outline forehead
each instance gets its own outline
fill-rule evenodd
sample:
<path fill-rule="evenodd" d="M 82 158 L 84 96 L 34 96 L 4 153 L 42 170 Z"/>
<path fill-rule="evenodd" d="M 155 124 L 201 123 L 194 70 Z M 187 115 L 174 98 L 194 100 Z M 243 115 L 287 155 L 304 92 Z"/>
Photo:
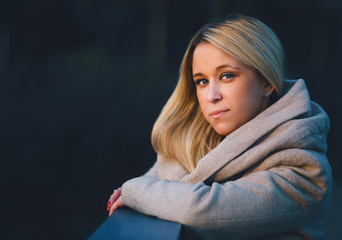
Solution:
<path fill-rule="evenodd" d="M 205 69 L 214 68 L 224 65 L 231 66 L 229 67 L 240 69 L 241 69 L 247 66 L 243 64 L 225 52 L 218 48 L 212 44 L 207 42 L 203 42 L 199 44 L 198 44 L 193 53 L 192 68 L 193 72 L 201 71 Z"/>

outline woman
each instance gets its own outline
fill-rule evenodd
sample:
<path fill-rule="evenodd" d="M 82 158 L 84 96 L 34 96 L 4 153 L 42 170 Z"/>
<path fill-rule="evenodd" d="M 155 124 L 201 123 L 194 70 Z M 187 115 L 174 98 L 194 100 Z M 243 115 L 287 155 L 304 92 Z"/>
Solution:
<path fill-rule="evenodd" d="M 259 21 L 250 17 L 237 15 L 204 26 L 192 39 L 185 54 L 181 67 L 178 85 L 155 123 L 152 134 L 152 143 L 158 155 L 156 164 L 145 175 L 128 181 L 109 198 L 108 209 L 111 215 L 118 207 L 125 205 L 145 214 L 184 224 L 187 233 L 195 234 L 199 239 L 325 239 L 325 218 L 330 201 L 331 189 L 331 170 L 326 157 L 327 146 L 326 139 L 329 128 L 329 118 L 321 107 L 310 100 L 309 95 L 303 80 L 283 80 L 283 66 L 284 56 L 281 44 L 272 30 Z"/>

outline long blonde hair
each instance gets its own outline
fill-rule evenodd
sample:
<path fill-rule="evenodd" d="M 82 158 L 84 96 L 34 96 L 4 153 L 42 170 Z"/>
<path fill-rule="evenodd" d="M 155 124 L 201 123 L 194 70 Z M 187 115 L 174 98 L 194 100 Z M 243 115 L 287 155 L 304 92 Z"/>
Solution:
<path fill-rule="evenodd" d="M 152 144 L 156 152 L 168 161 L 179 161 L 189 173 L 194 170 L 199 160 L 219 144 L 223 137 L 216 133 L 204 117 L 199 106 L 196 94 L 196 88 L 192 79 L 192 59 L 194 51 L 198 44 L 202 42 L 208 42 L 255 70 L 258 74 L 275 87 L 276 92 L 272 95 L 280 95 L 282 87 L 284 53 L 280 42 L 272 30 L 260 21 L 250 17 L 239 15 L 235 15 L 222 20 L 217 21 L 206 25 L 196 33 L 190 42 L 185 53 L 180 69 L 180 74 L 178 83 L 174 91 L 164 107 L 160 115 L 154 125 L 152 132 Z"/>

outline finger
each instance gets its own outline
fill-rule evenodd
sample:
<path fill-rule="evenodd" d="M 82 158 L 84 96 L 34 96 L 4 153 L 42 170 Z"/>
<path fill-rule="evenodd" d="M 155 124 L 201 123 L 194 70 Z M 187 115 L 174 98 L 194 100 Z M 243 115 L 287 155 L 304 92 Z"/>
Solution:
<path fill-rule="evenodd" d="M 112 195 L 111 194 L 111 199 L 109 199 L 113 201 L 111 202 L 114 203 L 121 195 L 121 187 L 115 190 L 114 191 Z"/>
<path fill-rule="evenodd" d="M 121 195 L 116 202 L 118 207 L 123 207 L 124 206 Z"/>
<path fill-rule="evenodd" d="M 107 204 L 107 210 L 108 212 L 114 202 L 121 196 L 121 187 L 115 190 L 114 191 L 112 195 L 111 195 Z"/>
<path fill-rule="evenodd" d="M 111 216 L 118 207 L 118 205 L 116 201 L 111 207 L 109 212 L 109 216 Z"/>
<path fill-rule="evenodd" d="M 109 216 L 111 216 L 115 210 L 116 210 L 120 207 L 123 207 L 124 205 L 122 201 L 122 197 L 120 196 L 118 199 L 112 206 L 109 213 Z"/>
<path fill-rule="evenodd" d="M 111 195 L 107 204 L 107 211 L 109 211 L 109 210 L 113 204 L 116 200 L 115 197 L 116 199 L 116 193 L 117 195 L 116 190 L 113 191 L 115 192 Z"/>

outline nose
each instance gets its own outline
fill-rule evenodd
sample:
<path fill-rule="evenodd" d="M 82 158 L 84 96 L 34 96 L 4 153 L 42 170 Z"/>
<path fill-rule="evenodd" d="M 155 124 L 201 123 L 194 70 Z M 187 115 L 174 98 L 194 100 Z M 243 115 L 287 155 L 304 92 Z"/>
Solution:
<path fill-rule="evenodd" d="M 215 103 L 220 101 L 221 99 L 222 101 L 222 95 L 221 93 L 219 84 L 215 82 L 211 82 L 211 84 L 209 84 L 209 86 L 207 94 L 207 100 L 210 102 Z"/>

